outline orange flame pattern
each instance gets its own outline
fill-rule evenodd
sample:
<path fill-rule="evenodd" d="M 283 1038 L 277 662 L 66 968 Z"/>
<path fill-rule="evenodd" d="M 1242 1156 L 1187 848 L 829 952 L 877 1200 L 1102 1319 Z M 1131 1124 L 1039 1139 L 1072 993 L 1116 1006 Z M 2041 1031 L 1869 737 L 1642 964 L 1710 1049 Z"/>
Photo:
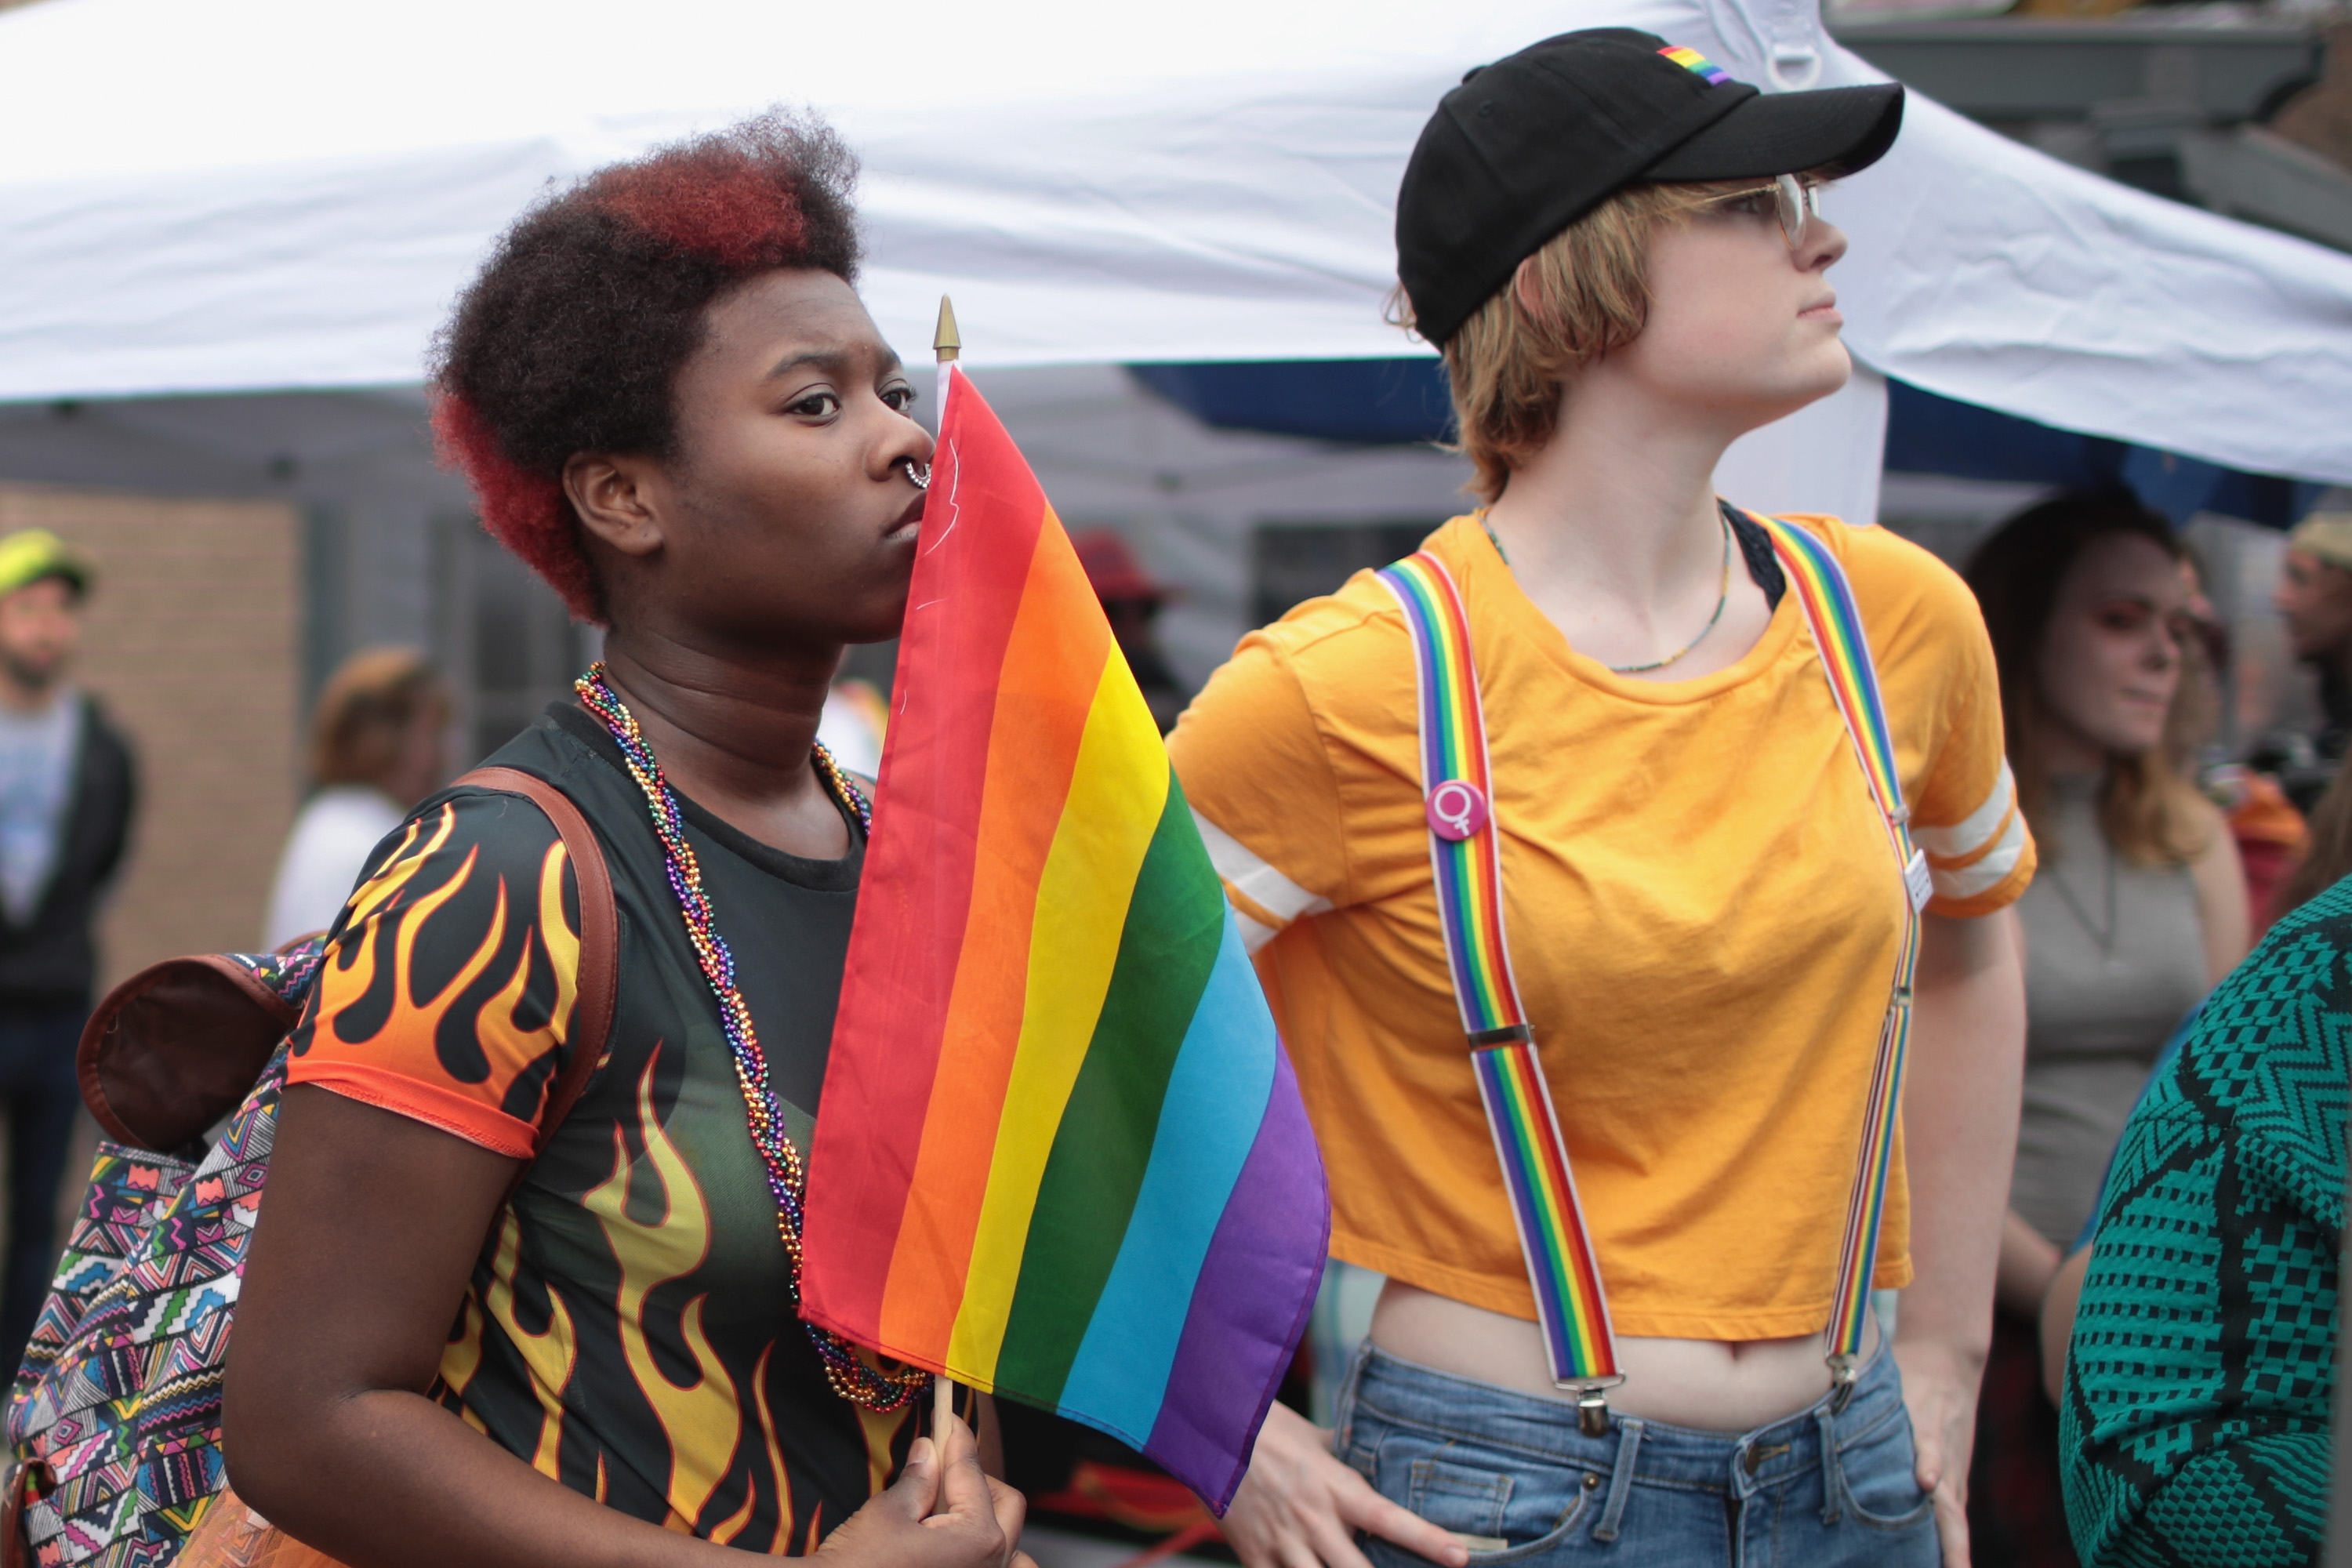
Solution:
<path fill-rule="evenodd" d="M 694 1383 L 676 1385 L 656 1365 L 647 1343 L 643 1320 L 646 1300 L 659 1285 L 694 1274 L 709 1253 L 709 1211 L 691 1171 L 655 1114 L 651 1091 L 661 1049 L 655 1047 L 637 1083 L 637 1115 L 649 1166 L 661 1197 L 660 1219 L 648 1226 L 626 1214 L 632 1166 L 623 1131 L 614 1126 L 613 1173 L 582 1200 L 604 1230 L 622 1269 L 617 1305 L 622 1347 L 630 1372 L 659 1420 L 672 1449 L 668 1500 L 672 1516 L 690 1529 L 732 1465 L 741 1436 L 741 1406 L 737 1390 L 702 1328 L 704 1296 L 694 1297 L 682 1313 L 681 1335 L 698 1372 Z"/>
<path fill-rule="evenodd" d="M 401 845 L 353 897 L 342 933 L 322 968 L 311 1013 L 296 1035 L 288 1081 L 316 1083 L 428 1122 L 500 1153 L 525 1159 L 534 1151 L 534 1124 L 577 1001 L 579 936 L 563 914 L 568 863 L 551 825 L 524 889 L 537 919 L 509 920 L 509 877 L 491 872 L 487 899 L 474 886 L 483 872 L 480 844 L 455 852 L 456 802 L 409 824 Z M 428 940 L 436 955 L 462 954 L 450 979 L 422 995 L 416 952 Z M 486 974 L 496 987 L 480 995 Z"/>

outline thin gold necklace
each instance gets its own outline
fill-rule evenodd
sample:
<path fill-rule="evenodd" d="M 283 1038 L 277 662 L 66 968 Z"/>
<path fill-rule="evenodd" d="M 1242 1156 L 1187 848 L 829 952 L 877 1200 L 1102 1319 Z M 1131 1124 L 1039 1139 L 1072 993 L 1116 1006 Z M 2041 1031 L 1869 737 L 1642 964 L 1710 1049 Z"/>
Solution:
<path fill-rule="evenodd" d="M 1719 510 L 1718 521 L 1723 531 L 1724 553 L 1717 603 L 1706 623 L 1690 641 L 1675 652 L 1654 662 L 1623 667 L 1604 666 L 1615 674 L 1647 673 L 1670 667 L 1693 651 L 1717 626 L 1726 608 L 1732 569 L 1733 537 L 1729 521 Z M 1479 523 L 1507 569 L 1510 565 L 1507 555 L 1492 528 L 1485 509 L 1476 513 Z"/>

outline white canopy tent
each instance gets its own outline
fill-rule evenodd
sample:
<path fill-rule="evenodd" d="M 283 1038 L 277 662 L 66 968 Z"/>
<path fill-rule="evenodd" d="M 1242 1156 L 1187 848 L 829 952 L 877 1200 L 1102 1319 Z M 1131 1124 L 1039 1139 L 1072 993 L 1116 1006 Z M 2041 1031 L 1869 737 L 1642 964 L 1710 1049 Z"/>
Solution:
<path fill-rule="evenodd" d="M 1874 80 L 1874 71 L 1825 37 L 1811 0 L 1503 0 L 1473 8 L 1402 0 L 1288 5 L 1204 0 L 1172 15 L 1048 0 L 979 5 L 918 0 L 885 11 L 678 0 L 654 10 L 614 1 L 415 0 L 397 7 L 319 6 L 301 0 L 51 0 L 0 17 L 0 401 L 414 384 L 432 330 L 488 239 L 548 181 L 774 102 L 817 107 L 862 151 L 871 258 L 863 289 L 887 334 L 916 354 L 942 289 L 954 291 L 975 366 L 1174 360 L 1379 356 L 1412 351 L 1379 311 L 1392 274 L 1390 205 L 1405 153 L 1432 104 L 1465 68 L 1557 30 L 1607 22 L 1646 26 L 1769 88 Z M 2352 482 L 2352 258 L 2121 188 L 2012 143 L 1916 97 L 1895 152 L 1829 198 L 1854 248 L 1835 274 L 1860 359 L 1944 395 L 2243 468 Z M 1845 397 L 1750 444 L 1737 461 L 1763 504 L 1826 504 L 1869 515 L 1882 402 L 1867 376 Z"/>

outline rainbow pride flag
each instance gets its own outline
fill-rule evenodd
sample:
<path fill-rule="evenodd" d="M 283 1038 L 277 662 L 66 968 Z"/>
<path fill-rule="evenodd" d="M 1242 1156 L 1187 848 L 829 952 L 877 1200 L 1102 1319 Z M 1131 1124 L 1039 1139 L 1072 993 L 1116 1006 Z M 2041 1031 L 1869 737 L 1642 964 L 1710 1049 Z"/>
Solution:
<path fill-rule="evenodd" d="M 1155 725 L 1066 534 L 1016 447 L 967 379 L 950 372 L 898 660 L 875 817 L 810 1163 L 802 1314 L 860 1344 L 1098 1427 L 1152 1458 L 1223 1511 L 1312 1306 L 1328 1236 L 1323 1170 L 1291 1069 Z"/>

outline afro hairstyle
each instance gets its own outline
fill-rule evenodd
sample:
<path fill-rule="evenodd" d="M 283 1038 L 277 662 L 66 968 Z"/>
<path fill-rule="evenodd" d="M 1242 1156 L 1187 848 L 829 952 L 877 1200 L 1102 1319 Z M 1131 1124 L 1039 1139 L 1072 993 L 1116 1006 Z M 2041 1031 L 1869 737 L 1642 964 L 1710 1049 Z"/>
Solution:
<path fill-rule="evenodd" d="M 673 457 L 677 429 L 673 391 L 677 373 L 704 340 L 707 308 L 739 281 L 779 268 L 819 269 L 854 282 L 861 253 L 852 198 L 857 161 L 835 132 L 813 117 L 772 113 L 600 170 L 538 202 L 508 230 L 435 341 L 432 425 L 443 461 L 469 479 L 486 530 L 557 590 L 577 619 L 604 625 L 606 605 L 561 479 L 565 463 L 583 450 Z"/>

